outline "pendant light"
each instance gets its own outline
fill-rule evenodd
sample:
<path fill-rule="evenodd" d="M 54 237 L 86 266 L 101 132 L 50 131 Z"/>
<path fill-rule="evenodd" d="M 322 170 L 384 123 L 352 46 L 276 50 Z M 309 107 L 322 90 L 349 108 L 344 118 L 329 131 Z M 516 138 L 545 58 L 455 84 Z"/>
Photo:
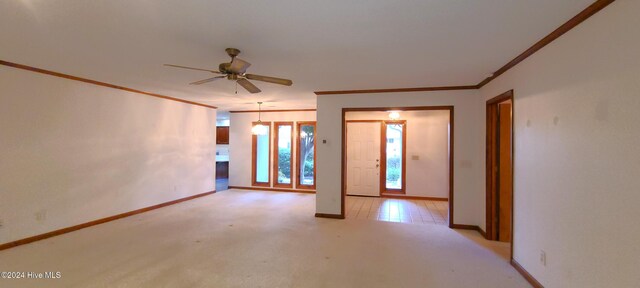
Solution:
<path fill-rule="evenodd" d="M 400 113 L 397 111 L 389 111 L 389 118 L 392 120 L 398 120 L 400 117 Z"/>
<path fill-rule="evenodd" d="M 261 104 L 264 102 L 257 102 L 259 106 L 259 116 L 258 123 L 252 127 L 252 134 L 257 135 L 266 135 L 268 127 L 267 126 L 262 124 L 261 119 Z"/>

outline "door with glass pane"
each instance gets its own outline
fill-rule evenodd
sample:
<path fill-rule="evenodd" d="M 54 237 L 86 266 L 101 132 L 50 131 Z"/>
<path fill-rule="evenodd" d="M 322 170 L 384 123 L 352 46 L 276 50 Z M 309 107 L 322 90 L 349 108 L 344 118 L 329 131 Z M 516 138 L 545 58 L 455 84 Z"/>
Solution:
<path fill-rule="evenodd" d="M 274 187 L 291 188 L 293 187 L 293 177 L 294 173 L 293 164 L 294 159 L 293 158 L 293 122 L 274 122 L 274 152 L 273 179 Z"/>
<path fill-rule="evenodd" d="M 270 187 L 270 158 L 271 122 L 261 122 L 260 124 L 265 126 L 264 129 L 261 129 L 259 134 L 252 134 L 252 186 L 263 186 Z M 253 125 L 259 125 L 259 122 L 254 122 Z"/>
<path fill-rule="evenodd" d="M 382 193 L 404 194 L 406 190 L 406 120 L 399 120 L 397 121 L 385 121 L 382 133 L 384 142 L 383 147 L 384 152 L 382 156 L 382 175 L 381 179 L 382 189 Z"/>
<path fill-rule="evenodd" d="M 297 188 L 306 189 L 316 189 L 316 170 L 315 163 L 316 157 L 315 153 L 316 141 L 316 122 L 297 122 L 297 130 L 296 128 L 297 135 L 296 139 L 297 149 Z"/>

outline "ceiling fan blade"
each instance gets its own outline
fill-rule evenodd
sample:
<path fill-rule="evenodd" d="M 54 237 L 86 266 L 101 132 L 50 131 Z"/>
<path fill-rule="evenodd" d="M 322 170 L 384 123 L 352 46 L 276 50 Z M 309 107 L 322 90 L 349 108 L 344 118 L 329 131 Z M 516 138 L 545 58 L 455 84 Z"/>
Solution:
<path fill-rule="evenodd" d="M 251 74 L 246 74 L 245 77 L 249 79 L 254 80 L 266 82 L 283 85 L 287 86 L 291 86 L 292 85 L 292 81 L 288 79 L 278 78 L 274 77 L 266 76 Z"/>
<path fill-rule="evenodd" d="M 251 93 L 257 93 L 261 92 L 261 90 L 249 81 L 245 79 L 241 78 L 242 79 L 238 79 L 237 82 L 239 84 L 244 88 Z"/>
<path fill-rule="evenodd" d="M 234 73 L 237 74 L 243 74 L 246 72 L 247 68 L 251 66 L 251 64 L 250 63 L 240 59 L 236 57 L 234 57 L 230 65 L 229 70 Z"/>
<path fill-rule="evenodd" d="M 202 80 L 190 83 L 190 85 L 198 85 L 214 81 L 222 78 L 226 78 L 226 76 L 218 76 L 210 78 L 209 78 Z"/>
<path fill-rule="evenodd" d="M 193 70 L 204 71 L 220 74 L 224 74 L 218 71 L 206 69 L 196 68 L 184 66 L 169 64 L 164 64 L 164 66 L 166 66 L 180 68 Z"/>

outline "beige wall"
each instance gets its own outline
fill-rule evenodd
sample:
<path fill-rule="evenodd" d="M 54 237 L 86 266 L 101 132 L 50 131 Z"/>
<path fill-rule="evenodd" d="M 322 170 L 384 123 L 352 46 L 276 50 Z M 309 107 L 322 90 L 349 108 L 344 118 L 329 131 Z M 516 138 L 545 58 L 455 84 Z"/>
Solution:
<path fill-rule="evenodd" d="M 4 225 L 0 229 L 0 244 L 161 203 L 214 190 L 215 119 L 216 110 L 84 83 L 8 67 L 0 66 L 0 217 Z"/>
<path fill-rule="evenodd" d="M 340 214 L 341 206 L 341 180 L 342 108 L 371 107 L 441 106 L 446 105 L 454 106 L 455 111 L 454 148 L 455 155 L 454 172 L 454 218 L 455 224 L 479 225 L 484 219 L 482 204 L 484 200 L 483 173 L 484 154 L 483 145 L 484 138 L 480 131 L 485 122 L 481 115 L 481 106 L 482 100 L 477 90 L 463 90 L 455 91 L 417 92 L 369 94 L 331 95 L 317 96 L 318 110 L 318 132 L 320 140 L 327 140 L 326 144 L 319 142 L 318 147 L 318 174 L 316 202 L 316 213 Z"/>
<path fill-rule="evenodd" d="M 400 120 L 407 120 L 406 167 L 406 195 L 413 196 L 449 198 L 449 192 L 449 122 L 449 110 L 425 110 L 423 111 L 400 111 Z M 346 120 L 389 120 L 388 112 L 379 112 L 369 111 L 367 112 L 349 112 L 345 115 Z M 413 160 L 411 156 L 418 156 L 419 160 Z"/>
<path fill-rule="evenodd" d="M 252 135 L 251 133 L 252 123 L 258 120 L 258 113 L 231 113 L 230 118 L 229 171 L 229 186 L 242 186 L 246 187 L 251 186 L 252 148 Z M 316 121 L 316 111 L 300 111 L 298 112 L 265 112 L 261 114 L 261 120 L 273 122 L 282 121 L 290 122 L 309 121 Z M 273 149 L 274 142 L 273 126 L 271 132 L 271 148 Z M 271 152 L 270 166 L 273 165 L 274 154 Z M 295 142 L 292 153 L 297 154 Z M 296 170 L 296 161 L 294 161 L 294 170 Z M 270 184 L 273 185 L 273 180 Z"/>
<path fill-rule="evenodd" d="M 623 0 L 615 2 L 492 82 L 481 90 L 484 101 L 510 89 L 515 91 L 514 115 L 515 125 L 514 258 L 546 287 L 637 287 L 640 282 L 640 226 L 637 222 L 640 218 L 640 100 L 640 34 L 637 29 L 640 25 L 640 1 Z M 546 251 L 547 263 L 544 267 L 539 260 L 540 250 Z"/>

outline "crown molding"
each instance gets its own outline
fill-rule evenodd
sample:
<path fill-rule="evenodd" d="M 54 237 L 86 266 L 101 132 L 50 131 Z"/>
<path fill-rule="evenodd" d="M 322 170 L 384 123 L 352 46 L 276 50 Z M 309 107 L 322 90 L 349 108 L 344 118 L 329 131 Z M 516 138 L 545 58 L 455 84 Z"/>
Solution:
<path fill-rule="evenodd" d="M 125 91 L 149 96 L 179 102 L 200 106 L 209 108 L 213 109 L 217 109 L 217 107 L 200 103 L 173 97 L 143 91 L 121 86 L 98 81 L 66 74 L 57 72 L 34 67 L 11 62 L 7 61 L 0 60 L 0 65 L 6 66 L 29 71 L 48 75 L 62 78 L 96 85 Z"/>
<path fill-rule="evenodd" d="M 313 92 L 317 95 L 326 95 L 349 94 L 361 94 L 384 93 L 407 92 L 437 91 L 462 90 L 469 90 L 478 89 L 477 85 L 469 85 L 465 86 L 450 86 L 428 87 L 402 88 L 380 89 L 351 90 L 322 91 Z"/>
<path fill-rule="evenodd" d="M 478 88 L 481 88 L 507 71 L 523 61 L 538 51 L 554 41 L 583 22 L 616 0 L 599 0 L 596 1 L 585 9 L 552 32 L 537 42 L 532 46 L 489 76 L 478 84 Z"/>
<path fill-rule="evenodd" d="M 500 76 L 510 69 L 514 67 L 538 51 L 554 41 L 615 1 L 616 0 L 597 0 L 586 8 L 529 48 L 500 68 L 476 85 L 452 86 L 421 87 L 411 88 L 377 89 L 353 90 L 318 91 L 314 92 L 317 96 L 324 95 L 353 94 L 388 93 L 409 92 L 460 90 L 472 90 L 479 89 Z"/>
<path fill-rule="evenodd" d="M 282 109 L 280 110 L 241 110 L 229 111 L 229 113 L 255 113 L 262 112 L 260 113 L 277 112 L 311 112 L 311 111 L 315 112 L 317 110 L 315 109 Z"/>

